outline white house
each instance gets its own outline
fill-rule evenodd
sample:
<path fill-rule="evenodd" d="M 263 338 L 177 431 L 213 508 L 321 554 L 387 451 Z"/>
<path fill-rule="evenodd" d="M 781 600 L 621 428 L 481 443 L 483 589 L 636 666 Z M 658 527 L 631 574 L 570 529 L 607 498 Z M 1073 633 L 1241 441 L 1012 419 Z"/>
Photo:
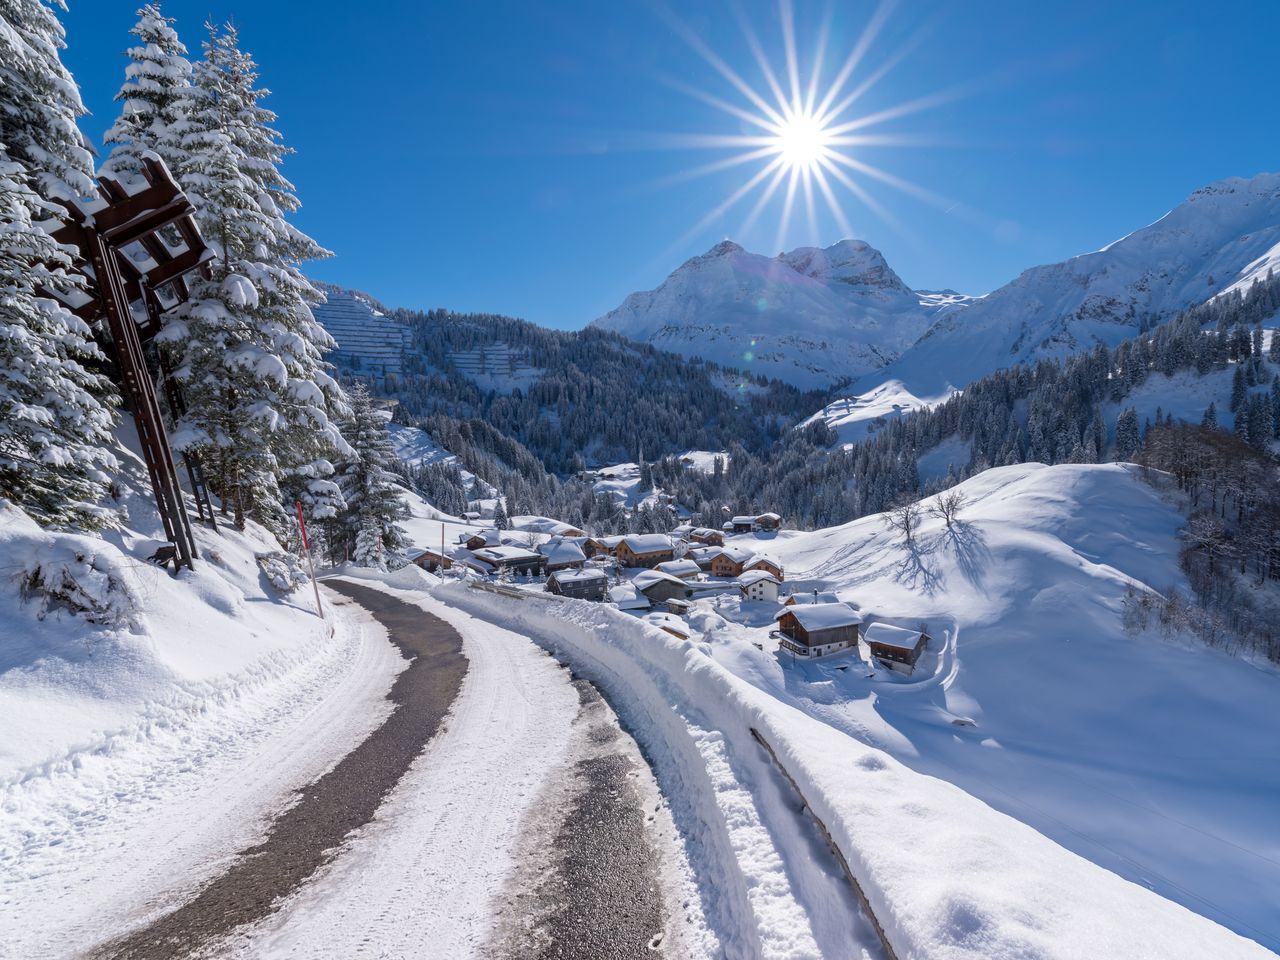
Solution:
<path fill-rule="evenodd" d="M 765 570 L 758 569 L 747 571 L 739 577 L 738 583 L 744 599 L 751 601 L 766 602 L 778 602 L 780 582 L 772 574 Z"/>

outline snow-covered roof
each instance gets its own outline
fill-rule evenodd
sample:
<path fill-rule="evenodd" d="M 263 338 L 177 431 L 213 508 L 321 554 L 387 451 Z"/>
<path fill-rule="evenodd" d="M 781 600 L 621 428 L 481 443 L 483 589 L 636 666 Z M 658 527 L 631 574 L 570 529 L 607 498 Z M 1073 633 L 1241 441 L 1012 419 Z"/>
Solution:
<path fill-rule="evenodd" d="M 769 520 L 780 521 L 782 516 L 772 512 L 767 512 L 756 516 L 754 519 L 758 521 L 763 520 Z"/>
<path fill-rule="evenodd" d="M 609 589 L 608 593 L 609 599 L 621 609 L 647 609 L 650 605 L 650 601 L 629 584 L 620 584 Z"/>
<path fill-rule="evenodd" d="M 683 558 L 678 560 L 666 561 L 658 564 L 655 569 L 662 572 L 677 576 L 684 574 L 697 574 L 701 569 L 696 561 L 688 558 Z"/>
<path fill-rule="evenodd" d="M 673 548 L 670 537 L 665 534 L 640 534 L 623 537 L 623 541 L 634 554 L 643 554 L 669 551 Z"/>
<path fill-rule="evenodd" d="M 797 605 L 813 605 L 823 603 L 836 603 L 840 602 L 836 594 L 831 592 L 799 592 L 791 594 L 787 599 Z"/>
<path fill-rule="evenodd" d="M 766 554 L 757 554 L 752 556 L 745 563 L 745 567 L 752 567 L 758 564 L 768 564 L 780 570 L 782 569 L 781 563 L 774 558 Z"/>
<path fill-rule="evenodd" d="M 877 622 L 867 627 L 863 637 L 869 645 L 873 643 L 907 650 L 914 649 L 921 639 L 920 631 L 901 627 L 882 622 Z"/>
<path fill-rule="evenodd" d="M 778 614 L 774 619 L 779 619 L 790 614 L 808 631 L 837 628 L 862 623 L 862 616 L 846 604 L 837 602 L 791 607 Z"/>
<path fill-rule="evenodd" d="M 778 584 L 779 582 L 774 575 L 765 570 L 752 570 L 743 573 L 739 578 L 739 583 L 744 586 L 762 581 L 766 581 Z"/>
<path fill-rule="evenodd" d="M 729 522 L 735 525 L 748 524 L 752 524 L 758 519 L 754 516 L 741 515 L 732 517 Z"/>
<path fill-rule="evenodd" d="M 495 529 L 482 529 L 484 530 L 466 531 L 459 535 L 459 542 L 464 543 L 468 542 L 475 538 L 479 537 L 483 538 L 485 546 L 491 546 L 495 547 L 501 545 L 501 532 Z"/>
<path fill-rule="evenodd" d="M 690 536 L 697 538 L 703 538 L 720 535 L 722 532 L 708 527 L 697 527 L 689 531 Z"/>
<path fill-rule="evenodd" d="M 750 550 L 740 547 L 730 546 L 714 548 L 713 557 L 724 555 L 736 563 L 744 564 L 753 558 L 753 554 Z"/>
<path fill-rule="evenodd" d="M 688 639 L 691 633 L 688 626 L 682 618 L 670 613 L 656 612 L 645 616 L 645 621 L 657 627 L 677 633 L 681 638 Z"/>
<path fill-rule="evenodd" d="M 559 583 L 579 582 L 599 580 L 608 580 L 607 574 L 602 570 L 595 568 L 584 568 L 582 569 L 567 569 L 555 571 L 550 575 L 549 579 L 554 579 Z"/>
<path fill-rule="evenodd" d="M 640 571 L 631 581 L 637 590 L 643 591 L 660 582 L 666 582 L 678 585 L 683 589 L 687 589 L 687 584 L 682 580 L 668 573 L 656 569 Z"/>
<path fill-rule="evenodd" d="M 554 564 L 584 562 L 586 558 L 583 549 L 573 540 L 553 539 L 537 547 L 538 552 L 547 558 L 548 562 Z"/>
<path fill-rule="evenodd" d="M 511 519 L 511 527 L 516 530 L 554 535 L 575 535 L 581 533 L 580 529 L 569 524 L 549 517 L 533 516 L 518 516 Z"/>
<path fill-rule="evenodd" d="M 542 556 L 527 549 L 509 545 L 487 546 L 473 551 L 473 556 L 488 562 L 495 563 L 535 560 L 541 560 Z"/>
<path fill-rule="evenodd" d="M 625 539 L 627 539 L 626 535 L 611 535 L 594 538 L 599 542 L 603 544 L 610 549 L 613 549 Z"/>

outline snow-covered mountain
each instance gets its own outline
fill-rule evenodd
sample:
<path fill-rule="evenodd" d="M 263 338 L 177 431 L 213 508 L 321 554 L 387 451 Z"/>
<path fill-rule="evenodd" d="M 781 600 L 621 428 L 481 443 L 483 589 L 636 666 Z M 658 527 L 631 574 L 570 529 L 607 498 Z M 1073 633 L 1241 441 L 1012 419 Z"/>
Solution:
<path fill-rule="evenodd" d="M 1161 219 L 1101 249 L 1058 263 L 1035 267 L 983 298 L 909 289 L 875 249 L 859 241 L 846 240 L 824 250 L 805 248 L 773 258 L 752 254 L 727 240 L 681 266 L 656 290 L 634 294 L 595 324 L 674 351 L 753 369 L 804 386 L 828 385 L 853 377 L 859 395 L 896 380 L 894 393 L 928 403 L 992 371 L 1019 361 L 1062 356 L 1102 343 L 1113 345 L 1134 335 L 1145 318 L 1166 319 L 1178 311 L 1250 282 L 1280 260 L 1280 174 L 1262 174 L 1250 179 L 1228 178 L 1197 191 Z"/>
<path fill-rule="evenodd" d="M 686 356 L 694 356 L 781 379 L 801 387 L 826 386 L 872 372 L 895 360 L 939 318 L 970 299 L 950 291 L 921 293 L 911 290 L 891 268 L 879 251 L 858 240 L 846 240 L 824 249 L 805 247 L 772 258 L 749 252 L 727 239 L 683 264 L 655 290 L 632 294 L 622 305 L 593 324 Z"/>
<path fill-rule="evenodd" d="M 1068 355 L 1102 343 L 1112 346 L 1135 335 L 1144 319 L 1168 320 L 1176 311 L 1201 303 L 1266 273 L 1267 266 L 1280 258 L 1280 172 L 1248 178 L 1229 178 L 1200 189 L 1159 220 L 1097 251 L 1054 264 L 1031 268 L 1002 288 L 940 318 L 919 341 L 892 364 L 856 384 L 859 392 L 896 379 L 917 397 L 937 396 L 1015 362 Z"/>

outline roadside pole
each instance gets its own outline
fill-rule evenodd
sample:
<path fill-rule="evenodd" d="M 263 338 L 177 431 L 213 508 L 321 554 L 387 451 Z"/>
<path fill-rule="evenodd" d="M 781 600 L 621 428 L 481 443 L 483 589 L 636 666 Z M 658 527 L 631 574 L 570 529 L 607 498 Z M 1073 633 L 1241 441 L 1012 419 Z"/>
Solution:
<path fill-rule="evenodd" d="M 318 589 L 318 584 L 315 576 L 313 559 L 306 531 L 301 501 L 295 501 L 296 509 L 304 550 L 306 554 L 314 591 L 318 615 L 323 619 L 325 618 Z"/>

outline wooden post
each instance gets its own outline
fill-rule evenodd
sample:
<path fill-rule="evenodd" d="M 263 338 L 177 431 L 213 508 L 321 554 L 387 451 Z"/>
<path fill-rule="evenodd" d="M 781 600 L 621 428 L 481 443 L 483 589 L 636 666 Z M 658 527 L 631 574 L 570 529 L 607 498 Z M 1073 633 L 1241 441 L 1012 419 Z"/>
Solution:
<path fill-rule="evenodd" d="M 295 501 L 296 509 L 304 550 L 307 556 L 310 574 L 315 594 L 318 615 L 323 619 L 325 618 L 314 570 L 314 563 L 306 531 L 301 501 Z"/>

